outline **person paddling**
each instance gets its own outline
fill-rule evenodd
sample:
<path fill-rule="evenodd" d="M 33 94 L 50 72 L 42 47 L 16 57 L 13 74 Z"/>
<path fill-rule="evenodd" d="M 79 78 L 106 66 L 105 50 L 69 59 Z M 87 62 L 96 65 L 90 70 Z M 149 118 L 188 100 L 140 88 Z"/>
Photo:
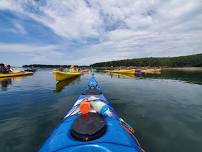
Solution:
<path fill-rule="evenodd" d="M 5 74 L 9 73 L 9 72 L 3 63 L 1 63 L 0 66 L 0 72 L 1 74 Z"/>
<path fill-rule="evenodd" d="M 7 65 L 6 68 L 8 72 L 8 73 L 12 73 L 13 71 L 13 70 L 10 65 Z"/>

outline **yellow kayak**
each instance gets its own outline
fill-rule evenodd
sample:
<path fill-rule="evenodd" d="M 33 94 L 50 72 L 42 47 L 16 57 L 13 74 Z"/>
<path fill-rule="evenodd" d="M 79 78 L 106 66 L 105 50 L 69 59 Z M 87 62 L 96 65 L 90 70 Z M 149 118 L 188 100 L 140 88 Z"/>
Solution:
<path fill-rule="evenodd" d="M 55 78 L 57 81 L 61 81 L 75 77 L 79 76 L 80 75 L 82 74 L 78 72 L 65 72 L 54 70 L 53 69 L 53 74 Z"/>
<path fill-rule="evenodd" d="M 128 70 L 115 70 L 109 71 L 113 73 L 127 74 L 135 74 L 135 70 L 134 69 L 130 69 Z"/>
<path fill-rule="evenodd" d="M 33 75 L 33 72 L 12 72 L 14 73 L 0 74 L 0 78 L 13 77 L 22 76 Z"/>
<path fill-rule="evenodd" d="M 135 76 L 135 74 L 131 73 L 133 74 L 129 73 L 110 73 L 111 76 L 116 76 L 121 77 L 119 76 L 128 77 L 134 78 Z"/>

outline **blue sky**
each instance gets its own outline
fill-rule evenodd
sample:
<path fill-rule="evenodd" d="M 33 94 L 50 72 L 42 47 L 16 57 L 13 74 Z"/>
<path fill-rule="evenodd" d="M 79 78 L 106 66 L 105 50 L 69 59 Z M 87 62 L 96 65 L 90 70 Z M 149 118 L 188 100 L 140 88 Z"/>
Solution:
<path fill-rule="evenodd" d="M 202 53 L 202 5 L 201 0 L 109 0 L 19 0 L 0 0 L 0 62 L 19 66 L 25 64 L 32 64 L 36 63 L 45 64 L 73 64 L 88 65 L 92 63 L 120 59 L 156 56 L 175 56 L 192 54 L 197 53 Z"/>

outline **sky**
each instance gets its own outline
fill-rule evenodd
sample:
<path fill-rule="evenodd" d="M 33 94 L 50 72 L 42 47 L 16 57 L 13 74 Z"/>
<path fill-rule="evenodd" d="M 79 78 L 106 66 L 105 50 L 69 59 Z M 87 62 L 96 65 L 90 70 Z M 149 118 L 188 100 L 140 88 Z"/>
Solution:
<path fill-rule="evenodd" d="M 0 62 L 17 66 L 28 64 L 70 64 L 87 65 L 98 62 L 134 58 L 149 57 L 176 56 L 202 53 L 202 0 L 0 0 Z"/>

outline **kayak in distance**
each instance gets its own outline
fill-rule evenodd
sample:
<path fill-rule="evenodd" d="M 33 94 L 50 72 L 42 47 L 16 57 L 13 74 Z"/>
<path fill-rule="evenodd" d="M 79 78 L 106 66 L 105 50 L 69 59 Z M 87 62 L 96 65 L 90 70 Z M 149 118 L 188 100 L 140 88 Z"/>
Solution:
<path fill-rule="evenodd" d="M 60 69 L 54 69 L 53 72 L 52 72 L 56 80 L 57 81 L 61 81 L 74 78 L 79 76 L 81 75 L 81 71 L 80 73 L 79 70 L 77 66 L 72 65 L 68 70 L 68 68 L 64 69 L 63 68 L 63 67 L 58 68 Z"/>
<path fill-rule="evenodd" d="M 17 71 L 15 72 L 3 74 L 0 74 L 0 78 L 13 77 L 22 76 L 33 75 L 33 72 L 27 72 L 21 71 Z"/>
<path fill-rule="evenodd" d="M 56 129 L 52 133 L 42 146 L 38 152 L 144 152 L 139 143 L 135 135 L 132 127 L 126 123 L 123 119 L 118 116 L 108 101 L 103 94 L 94 76 L 92 76 L 89 82 L 87 87 L 79 97 L 73 106 Z"/>
<path fill-rule="evenodd" d="M 122 77 L 133 78 L 137 75 L 133 74 L 127 73 L 110 73 L 112 72 L 108 73 L 111 77 L 111 79 L 114 75 L 115 76 L 119 78 Z"/>
<path fill-rule="evenodd" d="M 26 69 L 23 71 L 28 72 L 34 72 L 32 73 L 36 72 L 36 69 Z"/>
<path fill-rule="evenodd" d="M 57 70 L 53 70 L 53 74 L 56 80 L 58 81 L 62 81 L 68 79 L 72 79 L 72 78 L 80 76 L 82 74 L 79 72 L 65 72 Z"/>
<path fill-rule="evenodd" d="M 124 69 L 122 70 L 112 70 L 109 72 L 114 73 L 127 74 L 135 74 L 135 69 Z"/>
<path fill-rule="evenodd" d="M 160 74 L 162 69 L 160 68 L 154 68 L 140 67 L 141 68 L 129 69 L 119 69 L 109 70 L 105 70 L 105 72 L 115 73 L 124 74 L 134 74 L 139 75 L 143 73 L 144 74 L 154 74 L 152 73 L 156 74 Z"/>

